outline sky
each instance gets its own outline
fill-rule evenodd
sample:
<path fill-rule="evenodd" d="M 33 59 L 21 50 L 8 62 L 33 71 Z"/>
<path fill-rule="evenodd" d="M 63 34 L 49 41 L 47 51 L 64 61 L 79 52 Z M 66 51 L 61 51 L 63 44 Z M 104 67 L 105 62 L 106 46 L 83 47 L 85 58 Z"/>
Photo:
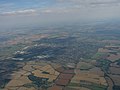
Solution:
<path fill-rule="evenodd" d="M 120 0 L 0 0 L 0 27 L 12 27 L 22 25 L 29 25 L 40 24 L 44 24 L 64 22 L 68 22 L 85 21 L 94 20 L 115 19 L 119 19 L 120 17 Z"/>

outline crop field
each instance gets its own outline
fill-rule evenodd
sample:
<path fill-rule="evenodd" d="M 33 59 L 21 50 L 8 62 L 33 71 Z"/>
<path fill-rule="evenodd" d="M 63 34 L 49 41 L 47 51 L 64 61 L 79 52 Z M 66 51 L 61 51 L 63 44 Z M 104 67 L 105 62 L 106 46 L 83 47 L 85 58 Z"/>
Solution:
<path fill-rule="evenodd" d="M 63 87 L 55 85 L 51 87 L 47 90 L 63 90 Z"/>
<path fill-rule="evenodd" d="M 60 73 L 56 71 L 49 65 L 47 65 L 41 68 L 38 69 L 40 70 L 36 70 L 31 73 L 35 74 L 33 75 L 41 78 L 49 78 L 48 82 L 49 80 L 51 82 L 56 79 L 59 74 Z"/>
<path fill-rule="evenodd" d="M 89 63 L 83 62 L 79 62 L 79 64 L 77 66 L 78 69 L 83 70 L 88 70 L 94 67 L 94 66 Z"/>
<path fill-rule="evenodd" d="M 113 84 L 112 80 L 109 78 L 107 77 L 105 78 L 109 86 L 108 85 L 108 90 L 112 90 L 114 85 Z"/>
<path fill-rule="evenodd" d="M 17 90 L 35 90 L 40 87 L 44 86 L 48 90 L 68 90 L 66 89 L 73 90 L 77 90 L 81 89 L 86 90 L 105 90 L 109 84 L 109 87 L 112 90 L 111 88 L 114 87 L 113 80 L 116 86 L 115 87 L 119 86 L 120 81 L 116 78 L 120 78 L 119 75 L 120 75 L 119 70 L 119 56 L 118 52 L 116 55 L 116 52 L 120 50 L 116 49 L 118 47 L 104 47 L 106 48 L 102 48 L 98 49 L 98 52 L 94 55 L 94 58 L 88 59 L 82 59 L 77 63 L 76 64 L 74 63 L 63 64 L 63 67 L 61 64 L 43 61 L 44 60 L 38 61 L 30 61 L 19 63 L 21 68 L 17 71 L 13 71 L 12 75 L 11 73 L 11 78 L 10 82 L 6 85 L 5 89 L 7 90 L 11 89 L 12 90 L 16 89 Z M 107 70 L 108 72 L 109 77 L 105 76 L 105 73 L 107 73 L 103 70 Z M 111 57 L 111 55 L 115 55 L 118 57 Z M 108 55 L 109 57 L 111 59 L 108 59 Z M 99 56 L 99 58 L 101 59 L 97 60 Z M 111 85 L 113 86 L 110 87 L 110 84 Z M 113 63 L 110 62 L 112 61 Z M 113 62 L 114 61 L 116 62 Z M 46 87 L 47 86 L 49 87 Z"/>
<path fill-rule="evenodd" d="M 100 48 L 99 47 L 98 52 L 103 53 L 108 53 L 113 51 L 111 50 L 109 50 L 105 48 Z"/>
<path fill-rule="evenodd" d="M 90 89 L 83 87 L 71 87 L 69 86 L 64 89 L 65 90 L 90 90 Z"/>
<path fill-rule="evenodd" d="M 110 75 L 112 74 L 108 75 L 111 77 L 115 84 L 115 85 L 120 86 L 120 78 L 119 80 L 120 76 L 120 75 Z"/>
<path fill-rule="evenodd" d="M 110 67 L 109 70 L 110 68 L 110 73 L 116 75 L 120 75 L 120 68 L 116 67 Z"/>
<path fill-rule="evenodd" d="M 104 77 L 100 77 L 99 75 L 95 75 L 90 73 L 85 73 L 81 72 L 81 74 L 75 75 L 72 80 L 71 82 L 78 83 L 80 83 L 78 82 L 83 80 L 91 82 L 96 83 L 100 85 L 107 85 L 106 81 Z"/>
<path fill-rule="evenodd" d="M 87 69 L 88 70 L 84 69 L 85 70 L 81 69 L 83 70 L 80 69 L 83 64 L 87 65 L 85 64 L 87 63 L 83 62 L 82 61 L 82 65 L 81 62 L 79 62 L 76 67 L 75 72 L 75 74 L 70 83 L 70 87 L 72 84 L 73 88 L 75 84 L 75 87 L 80 87 L 81 83 L 82 85 L 84 80 L 84 85 L 85 83 L 87 87 L 87 84 L 89 87 L 89 83 L 91 86 L 91 83 L 94 83 L 100 86 L 102 85 L 107 87 L 107 83 L 104 77 L 104 72 L 99 68 L 94 66 L 94 68 L 92 64 L 91 66 L 90 63 L 88 64 L 89 65 L 85 67 L 89 68 L 87 67 L 89 66 L 91 68 Z"/>
<path fill-rule="evenodd" d="M 100 68 L 96 67 L 93 68 L 88 71 L 92 74 L 98 75 L 102 77 L 104 77 L 104 73 Z"/>
<path fill-rule="evenodd" d="M 32 89 L 31 85 L 34 86 L 36 85 L 34 85 L 32 80 L 36 78 L 34 77 L 44 79 L 44 78 L 47 79 L 48 77 L 48 82 L 52 82 L 58 77 L 59 73 L 60 72 L 57 72 L 54 68 L 53 69 L 51 65 L 45 64 L 41 62 L 40 64 L 36 62 L 27 62 L 29 63 L 25 63 L 25 64 L 19 71 L 15 71 L 12 75 L 11 79 L 12 77 L 12 80 L 6 85 L 5 89 L 7 90 L 15 88 L 17 88 L 17 90 L 23 90 L 21 89 L 26 90 L 35 90 L 36 87 L 33 87 Z M 23 87 L 24 86 L 25 86 L 26 85 L 29 87 L 31 88 Z M 30 75 L 34 75 L 30 77 L 29 77 Z M 56 88 L 55 86 L 54 88 Z M 32 79 L 29 79 L 30 78 Z"/>
<path fill-rule="evenodd" d="M 74 74 L 74 69 L 70 69 L 72 70 L 64 70 L 63 73 L 72 74 Z"/>
<path fill-rule="evenodd" d="M 57 80 L 56 80 L 55 84 L 59 86 L 64 86 L 69 85 L 67 84 L 71 81 L 69 79 L 63 80 L 65 79 L 59 79 Z"/>
<path fill-rule="evenodd" d="M 22 37 L 20 38 L 14 39 L 10 41 L 6 42 L 8 45 L 4 43 L 3 46 L 0 46 L 0 89 L 7 90 L 120 90 L 120 37 L 119 33 L 112 35 L 116 29 L 118 29 L 118 33 L 120 26 L 118 23 L 118 28 L 115 27 L 108 24 L 104 25 L 104 26 L 101 24 L 97 25 L 91 24 L 77 25 L 77 22 L 74 27 L 70 25 L 57 27 L 57 26 L 53 27 L 52 25 L 51 27 L 32 28 L 32 29 L 29 33 L 16 35 L 16 37 Z M 32 32 L 35 28 L 36 31 L 34 33 Z M 0 45 L 2 45 L 2 42 L 0 42 Z M 114 30 L 110 31 L 114 28 Z M 110 29 L 110 30 L 106 30 L 106 29 Z"/>
<path fill-rule="evenodd" d="M 113 62 L 120 59 L 120 53 L 115 54 L 117 55 L 113 54 L 111 54 L 106 58 L 109 60 Z"/>

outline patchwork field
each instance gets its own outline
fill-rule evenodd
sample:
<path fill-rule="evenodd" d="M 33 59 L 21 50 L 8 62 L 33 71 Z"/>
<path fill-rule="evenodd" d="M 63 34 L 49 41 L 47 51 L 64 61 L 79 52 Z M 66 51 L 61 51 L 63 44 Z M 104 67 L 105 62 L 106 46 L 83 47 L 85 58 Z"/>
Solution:
<path fill-rule="evenodd" d="M 18 71 L 15 71 L 12 75 L 12 80 L 6 85 L 5 89 L 8 90 L 15 90 L 13 89 L 18 90 L 36 90 L 37 87 L 35 86 L 37 85 L 39 86 L 40 82 L 41 84 L 45 84 L 46 86 L 45 82 L 43 83 L 44 78 L 45 79 L 47 80 L 46 82 L 51 83 L 49 82 L 53 83 L 54 80 L 58 77 L 59 73 L 60 72 L 58 72 L 49 64 L 42 62 L 37 63 L 39 62 L 27 62 L 23 67 L 23 68 Z M 39 81 L 38 81 L 39 83 L 39 84 L 38 84 L 33 81 L 37 79 L 37 77 Z"/>
<path fill-rule="evenodd" d="M 86 63 L 82 62 L 82 65 L 81 62 L 79 62 L 76 67 L 75 71 L 75 75 L 72 79 L 69 85 L 69 86 L 76 87 L 88 87 L 86 88 L 90 89 L 92 88 L 88 85 L 93 85 L 93 87 L 97 87 L 92 84 L 96 84 L 96 85 L 100 86 L 101 89 L 101 86 L 105 86 L 102 88 L 106 88 L 107 87 L 107 83 L 104 77 L 104 72 L 99 68 L 94 66 L 93 68 L 93 66 L 89 64 L 90 65 L 86 66 L 88 68 L 88 66 L 92 68 L 87 69 L 88 70 L 84 69 L 85 70 L 82 69 L 81 71 L 81 66 L 85 64 L 86 65 Z"/>
<path fill-rule="evenodd" d="M 114 82 L 114 83 L 116 86 L 120 86 L 120 78 L 119 80 L 120 76 L 120 75 L 114 75 L 110 74 L 109 76 L 111 77 Z"/>
<path fill-rule="evenodd" d="M 33 34 L 26 36 L 28 34 L 22 35 L 23 37 L 22 38 L 7 42 L 6 44 L 7 46 L 6 48 L 0 48 L 1 52 L 0 53 L 2 57 L 4 53 L 6 53 L 5 57 L 0 62 L 0 90 L 4 88 L 6 89 L 4 90 L 120 90 L 120 47 L 119 38 L 120 36 L 115 34 L 111 37 L 112 34 L 116 28 L 108 35 L 109 31 L 107 31 L 106 29 L 112 26 L 104 25 L 108 27 L 102 28 L 100 28 L 99 24 L 97 27 L 92 25 L 91 24 L 89 28 L 88 26 L 90 25 L 81 25 L 77 27 L 76 26 L 74 27 L 69 25 L 66 27 L 59 27 L 51 28 L 53 27 L 47 28 L 42 28 L 41 26 L 41 33 L 39 29 L 40 28 L 34 28 L 39 31 L 33 32 L 36 34 Z M 87 29 L 91 29 L 93 31 L 91 31 Z M 107 32 L 104 32 L 104 28 L 106 31 Z M 8 42 L 10 44 L 8 45 L 7 44 Z M 95 29 L 99 29 L 98 31 Z M 46 33 L 46 31 L 48 32 L 50 33 Z M 102 32 L 100 31 L 103 30 Z"/>
<path fill-rule="evenodd" d="M 107 59 L 114 62 L 115 61 L 120 59 L 120 53 L 115 53 L 117 54 L 112 54 L 108 55 Z"/>
<path fill-rule="evenodd" d="M 106 46 L 102 48 L 99 48 L 97 53 L 102 53 L 99 55 L 101 55 L 97 61 L 96 65 L 100 67 L 103 72 L 104 70 L 105 75 L 106 76 L 104 76 L 108 84 L 108 90 L 119 90 L 120 86 L 119 88 L 120 84 L 120 79 L 119 81 L 120 75 L 120 63 L 119 65 L 120 59 L 120 46 Z"/>
<path fill-rule="evenodd" d="M 120 75 L 120 68 L 116 67 L 110 67 L 109 69 L 111 74 L 118 75 Z"/>
<path fill-rule="evenodd" d="M 55 85 L 51 87 L 47 90 L 63 90 L 63 87 Z"/>

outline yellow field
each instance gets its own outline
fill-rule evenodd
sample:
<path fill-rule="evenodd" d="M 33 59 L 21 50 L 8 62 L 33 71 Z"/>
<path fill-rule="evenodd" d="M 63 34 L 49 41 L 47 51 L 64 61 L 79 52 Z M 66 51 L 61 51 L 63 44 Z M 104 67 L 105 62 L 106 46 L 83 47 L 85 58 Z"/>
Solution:
<path fill-rule="evenodd" d="M 43 67 L 39 65 L 34 65 L 32 67 L 35 69 L 41 70 L 40 69 Z"/>
<path fill-rule="evenodd" d="M 22 76 L 22 77 L 19 78 L 21 79 L 14 79 L 9 82 L 6 87 L 7 88 L 12 87 L 16 87 L 21 86 L 28 83 L 32 83 L 31 82 L 26 76 Z"/>
<path fill-rule="evenodd" d="M 107 85 L 107 83 L 105 79 L 103 78 L 105 77 L 101 77 L 98 75 L 96 75 L 88 73 L 82 73 L 77 75 L 76 75 L 72 78 L 72 82 L 76 83 L 80 83 L 80 80 L 83 80 L 95 83 L 102 85 Z"/>
<path fill-rule="evenodd" d="M 23 68 L 23 70 L 28 71 L 33 71 L 34 69 L 33 70 L 32 65 L 25 65 Z"/>
<path fill-rule="evenodd" d="M 51 68 L 53 68 L 49 65 L 47 65 L 43 67 L 39 70 L 46 71 Z"/>
<path fill-rule="evenodd" d="M 99 47 L 98 52 L 103 53 L 108 53 L 113 51 L 111 50 L 109 50 L 104 48 L 100 48 Z"/>
<path fill-rule="evenodd" d="M 71 82 L 76 83 L 80 83 L 81 80 L 90 82 L 102 85 L 105 85 L 106 87 L 107 83 L 104 77 L 104 72 L 100 70 L 102 69 L 95 67 L 91 69 L 87 70 L 82 70 L 78 69 L 80 68 L 82 64 L 86 64 L 87 65 L 86 63 L 80 62 L 77 64 L 77 66 L 75 70 L 75 75 L 72 79 Z"/>
<path fill-rule="evenodd" d="M 26 65 L 22 67 L 19 71 L 15 71 L 12 75 L 12 80 L 6 85 L 5 90 L 36 90 L 33 88 L 26 88 L 22 86 L 29 83 L 33 83 L 31 82 L 33 81 L 29 80 L 28 75 L 34 74 L 32 75 L 42 78 L 49 78 L 48 82 L 53 82 L 53 80 L 54 80 L 58 77 L 59 73 L 59 72 L 56 71 L 52 66 L 48 64 L 43 62 L 44 63 L 39 62 L 41 63 L 35 63 L 37 62 L 30 61 L 30 62 L 25 63 L 27 64 L 23 64 Z"/>
<path fill-rule="evenodd" d="M 29 72 L 22 70 L 18 70 L 20 71 L 17 71 L 12 74 L 12 78 L 14 79 L 18 79 L 23 75 L 27 74 Z"/>
<path fill-rule="evenodd" d="M 20 88 L 18 87 L 8 87 L 3 90 L 18 90 Z"/>
<path fill-rule="evenodd" d="M 59 74 L 60 73 L 56 71 L 51 67 L 53 66 L 47 65 L 41 68 L 39 69 L 41 70 L 36 70 L 32 72 L 34 75 L 35 76 L 43 78 L 49 78 L 50 83 L 51 82 L 56 79 Z M 48 74 L 43 73 L 44 71 L 48 73 Z"/>

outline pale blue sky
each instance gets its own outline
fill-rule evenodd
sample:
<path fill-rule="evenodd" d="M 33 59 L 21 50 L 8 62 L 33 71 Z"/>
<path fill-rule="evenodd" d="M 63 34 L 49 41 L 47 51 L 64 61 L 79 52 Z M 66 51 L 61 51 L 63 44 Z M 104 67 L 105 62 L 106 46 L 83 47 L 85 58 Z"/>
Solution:
<path fill-rule="evenodd" d="M 97 20 L 108 19 L 112 19 L 116 18 L 119 19 L 120 17 L 120 0 L 0 0 L 0 26 L 2 27 L 19 25 L 32 24 L 44 23 L 44 24 L 48 23 L 63 22 L 84 21 L 85 20 Z"/>

